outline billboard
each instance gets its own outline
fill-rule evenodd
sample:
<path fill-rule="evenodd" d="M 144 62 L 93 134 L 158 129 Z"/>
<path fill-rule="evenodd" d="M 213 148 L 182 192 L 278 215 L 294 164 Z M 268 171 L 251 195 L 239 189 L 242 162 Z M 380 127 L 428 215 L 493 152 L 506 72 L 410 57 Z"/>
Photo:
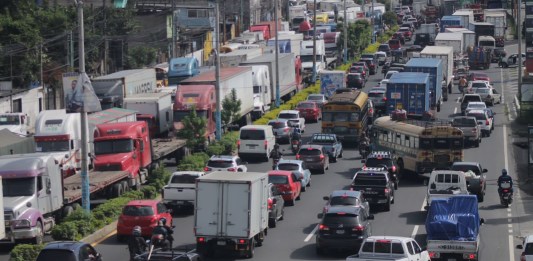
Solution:
<path fill-rule="evenodd" d="M 95 93 L 90 80 L 86 73 L 78 74 L 80 73 L 64 73 L 62 80 L 64 93 L 65 107 L 67 113 L 92 112 L 100 111 L 101 109 L 100 101 L 99 100 Z"/>

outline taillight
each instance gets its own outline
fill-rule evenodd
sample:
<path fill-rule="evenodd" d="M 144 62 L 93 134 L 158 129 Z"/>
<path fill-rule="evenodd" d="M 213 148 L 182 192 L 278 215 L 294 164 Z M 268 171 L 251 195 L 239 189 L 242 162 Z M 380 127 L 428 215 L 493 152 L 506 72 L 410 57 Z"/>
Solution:
<path fill-rule="evenodd" d="M 325 156 L 321 154 L 320 157 L 321 161 L 322 160 L 326 157 Z"/>
<path fill-rule="evenodd" d="M 264 148 L 266 151 L 268 146 L 268 142 L 266 139 L 264 142 Z"/>
<path fill-rule="evenodd" d="M 468 254 L 464 254 L 463 257 L 465 259 L 472 260 L 476 259 L 476 255 L 475 253 L 472 253 Z"/>
<path fill-rule="evenodd" d="M 203 237 L 198 237 L 197 240 L 198 243 L 204 243 L 205 242 L 205 238 Z"/>
<path fill-rule="evenodd" d="M 300 159 L 300 155 L 298 154 L 296 154 L 296 159 L 299 160 Z"/>
<path fill-rule="evenodd" d="M 329 227 L 325 226 L 327 225 L 321 224 L 319 226 L 319 230 L 324 231 L 329 231 Z"/>
<path fill-rule="evenodd" d="M 397 170 L 396 166 L 393 165 L 392 167 L 392 171 L 395 172 L 396 172 L 396 168 Z"/>
<path fill-rule="evenodd" d="M 234 168 L 229 168 L 226 170 L 234 172 L 238 169 Z"/>
<path fill-rule="evenodd" d="M 287 127 L 285 128 L 284 129 L 283 131 L 286 133 L 289 132 L 289 128 Z"/>
<path fill-rule="evenodd" d="M 273 201 L 271 198 L 268 198 L 267 203 L 268 201 L 268 209 L 272 209 Z"/>
<path fill-rule="evenodd" d="M 241 142 L 239 139 L 237 142 L 237 148 L 239 151 L 241 143 Z"/>
<path fill-rule="evenodd" d="M 238 244 L 245 244 L 246 243 L 246 239 L 239 239 L 238 242 Z"/>
<path fill-rule="evenodd" d="M 295 145 L 299 144 L 298 143 L 298 140 L 292 140 L 292 144 Z"/>
<path fill-rule="evenodd" d="M 435 258 L 436 255 L 435 252 L 429 252 L 429 257 L 431 258 Z"/>
<path fill-rule="evenodd" d="M 383 99 L 383 101 L 387 101 L 387 97 L 383 97 L 382 101 Z"/>
<path fill-rule="evenodd" d="M 204 171 L 209 171 L 212 169 L 208 167 L 204 167 Z"/>
<path fill-rule="evenodd" d="M 372 114 L 373 113 L 373 109 L 371 109 L 373 108 L 369 109 L 369 113 Z"/>
<path fill-rule="evenodd" d="M 507 189 L 504 189 L 503 192 L 506 193 L 510 190 Z"/>
<path fill-rule="evenodd" d="M 385 194 L 389 194 L 390 190 L 387 188 L 385 188 L 384 191 Z"/>
<path fill-rule="evenodd" d="M 352 231 L 355 231 L 353 232 L 357 231 L 359 232 L 364 231 L 365 227 L 361 225 L 359 225 L 355 226 L 353 229 L 352 227 Z"/>
<path fill-rule="evenodd" d="M 472 130 L 473 133 L 477 132 L 477 130 L 478 129 L 474 128 Z"/>
<path fill-rule="evenodd" d="M 490 124 L 489 120 L 486 120 L 486 123 L 484 124 L 489 125 Z"/>

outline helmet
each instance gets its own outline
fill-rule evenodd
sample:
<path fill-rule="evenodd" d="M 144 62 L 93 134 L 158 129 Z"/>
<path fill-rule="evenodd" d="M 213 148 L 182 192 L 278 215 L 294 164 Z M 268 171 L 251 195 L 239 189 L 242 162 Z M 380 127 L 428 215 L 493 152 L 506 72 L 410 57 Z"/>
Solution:
<path fill-rule="evenodd" d="M 135 226 L 133 229 L 132 234 L 135 236 L 141 236 L 142 231 L 140 226 Z"/>
<path fill-rule="evenodd" d="M 274 145 L 275 150 L 276 149 L 280 148 L 279 147 L 279 146 L 276 142 Z"/>
<path fill-rule="evenodd" d="M 158 220 L 164 225 L 166 225 L 166 220 L 167 222 L 166 218 L 162 218 Z"/>
<path fill-rule="evenodd" d="M 506 169 L 502 169 L 502 175 L 505 176 L 508 174 Z"/>

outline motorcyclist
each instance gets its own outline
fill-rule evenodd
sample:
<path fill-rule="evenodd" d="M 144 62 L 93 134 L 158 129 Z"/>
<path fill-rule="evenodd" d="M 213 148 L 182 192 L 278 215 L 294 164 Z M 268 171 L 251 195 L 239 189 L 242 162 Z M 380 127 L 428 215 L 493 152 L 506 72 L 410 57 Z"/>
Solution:
<path fill-rule="evenodd" d="M 369 152 L 370 146 L 370 140 L 368 136 L 367 137 L 366 132 L 362 132 L 360 136 L 359 143 L 359 150 L 365 149 L 368 153 Z"/>
<path fill-rule="evenodd" d="M 510 184 L 510 188 L 508 188 L 510 192 L 511 197 L 512 196 L 514 191 L 513 188 L 513 181 L 511 177 L 508 174 L 506 169 L 502 169 L 502 173 L 501 176 L 498 177 L 498 182 L 497 180 L 498 186 L 498 191 L 500 198 L 502 195 L 502 189 L 504 189 L 500 186 L 504 183 L 508 183 Z"/>
<path fill-rule="evenodd" d="M 167 250 L 171 248 L 173 244 L 173 236 L 172 236 L 174 232 L 172 228 L 166 225 L 166 218 L 163 218 L 159 219 L 158 224 L 153 230 L 152 234 L 160 234 L 164 236 L 163 242 L 162 245 L 163 250 Z"/>
<path fill-rule="evenodd" d="M 273 160 L 273 169 L 275 169 L 276 165 L 276 163 L 280 160 L 283 155 L 280 150 L 279 148 L 279 144 L 275 143 L 277 144 L 274 144 L 274 147 L 271 153 L 271 156 Z"/>
<path fill-rule="evenodd" d="M 128 243 L 128 247 L 130 255 L 130 260 L 133 261 L 136 255 L 139 255 L 147 251 L 147 244 L 145 240 L 142 236 L 142 231 L 140 226 L 135 226 L 132 231 L 132 236 L 129 238 Z"/>
<path fill-rule="evenodd" d="M 463 76 L 462 76 L 459 82 L 459 89 L 460 89 L 462 93 L 464 93 L 467 86 L 467 81 L 465 77 Z"/>
<path fill-rule="evenodd" d="M 297 140 L 300 141 L 301 139 L 301 131 L 299 127 L 294 127 L 293 130 L 292 134 L 292 138 L 293 140 Z"/>

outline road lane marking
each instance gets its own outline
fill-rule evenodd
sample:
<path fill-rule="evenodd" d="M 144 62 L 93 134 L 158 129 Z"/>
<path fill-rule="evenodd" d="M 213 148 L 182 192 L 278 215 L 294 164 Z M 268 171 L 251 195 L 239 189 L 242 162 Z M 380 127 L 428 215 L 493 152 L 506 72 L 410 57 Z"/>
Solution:
<path fill-rule="evenodd" d="M 457 97 L 456 102 L 456 103 L 460 103 L 460 98 L 462 97 Z"/>
<path fill-rule="evenodd" d="M 509 235 L 509 260 L 515 260 L 514 254 L 513 237 L 512 235 Z"/>
<path fill-rule="evenodd" d="M 513 243 L 514 243 L 513 235 L 512 214 L 511 210 L 509 207 L 507 210 L 510 223 L 508 225 L 509 231 L 508 229 L 509 234 L 508 237 L 509 243 L 509 260 L 515 260 Z M 504 156 L 504 165 L 505 169 L 508 169 L 508 148 L 507 131 L 507 127 L 505 123 L 503 126 Z"/>
<path fill-rule="evenodd" d="M 317 231 L 319 226 L 318 223 L 313 230 L 311 232 L 305 239 L 304 242 L 308 242 L 314 235 Z"/>
<path fill-rule="evenodd" d="M 420 225 L 415 225 L 411 235 L 411 239 L 412 238 L 414 239 L 418 232 L 419 226 Z M 425 198 L 421 207 L 420 211 L 425 211 L 425 207 L 427 204 L 427 199 Z"/>
<path fill-rule="evenodd" d="M 458 113 L 457 112 L 457 107 L 455 107 L 454 110 L 454 114 Z"/>
<path fill-rule="evenodd" d="M 91 246 L 95 247 L 96 246 L 109 238 L 115 235 L 117 232 L 118 231 L 114 230 L 111 232 L 110 233 L 99 240 L 98 240 L 95 242 L 91 243 Z"/>
<path fill-rule="evenodd" d="M 501 99 L 505 104 L 505 93 L 504 95 L 505 91 L 504 93 L 505 86 L 505 82 L 503 78 L 503 68 L 500 68 L 500 79 L 502 84 Z"/>

